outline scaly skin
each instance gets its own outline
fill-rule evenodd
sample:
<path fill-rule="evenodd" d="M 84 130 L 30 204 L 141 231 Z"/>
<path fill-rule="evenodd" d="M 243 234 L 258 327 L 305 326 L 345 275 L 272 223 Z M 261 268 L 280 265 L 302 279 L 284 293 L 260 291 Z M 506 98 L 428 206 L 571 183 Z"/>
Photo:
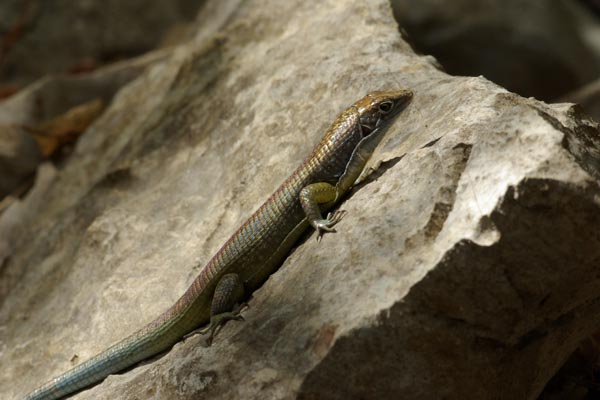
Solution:
<path fill-rule="evenodd" d="M 355 182 L 387 127 L 412 99 L 411 91 L 372 92 L 339 115 L 312 153 L 251 217 L 227 241 L 202 270 L 199 275 L 179 300 L 162 315 L 142 329 L 92 358 L 61 375 L 26 396 L 25 400 L 50 400 L 59 399 L 101 381 L 107 376 L 122 370 L 171 347 L 195 329 L 208 324 L 204 331 L 209 331 L 208 344 L 215 334 L 229 320 L 241 320 L 240 311 L 244 306 L 242 302 L 272 274 L 284 260 L 293 244 L 308 227 L 312 226 L 318 231 L 318 240 L 323 233 L 331 231 L 344 214 L 337 212 L 322 218 L 321 213 L 333 207 Z"/>

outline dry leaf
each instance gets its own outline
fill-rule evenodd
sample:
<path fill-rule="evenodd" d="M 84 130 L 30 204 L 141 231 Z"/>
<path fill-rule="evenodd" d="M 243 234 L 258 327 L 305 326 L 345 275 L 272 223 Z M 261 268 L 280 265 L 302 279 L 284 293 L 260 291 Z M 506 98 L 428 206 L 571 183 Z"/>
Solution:
<path fill-rule="evenodd" d="M 92 101 L 79 105 L 58 116 L 35 127 L 23 127 L 32 134 L 37 142 L 44 157 L 49 157 L 56 153 L 58 149 L 67 144 L 74 143 L 77 139 L 100 114 L 104 106 L 102 99 L 97 99 Z"/>

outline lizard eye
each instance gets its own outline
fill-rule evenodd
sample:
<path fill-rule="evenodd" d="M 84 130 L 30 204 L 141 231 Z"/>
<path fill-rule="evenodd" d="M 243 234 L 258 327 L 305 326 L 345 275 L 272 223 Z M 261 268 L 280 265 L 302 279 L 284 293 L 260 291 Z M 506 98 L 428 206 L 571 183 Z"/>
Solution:
<path fill-rule="evenodd" d="M 378 108 L 381 113 L 385 114 L 391 111 L 392 107 L 392 102 L 387 101 L 381 103 Z"/>

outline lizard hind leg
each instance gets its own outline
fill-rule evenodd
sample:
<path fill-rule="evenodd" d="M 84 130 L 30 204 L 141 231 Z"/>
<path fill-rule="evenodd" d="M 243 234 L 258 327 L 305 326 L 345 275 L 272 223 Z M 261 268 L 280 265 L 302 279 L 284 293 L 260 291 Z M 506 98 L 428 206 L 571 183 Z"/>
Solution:
<path fill-rule="evenodd" d="M 248 305 L 242 301 L 244 297 L 244 287 L 238 275 L 234 273 L 230 273 L 222 276 L 217 285 L 214 292 L 211 304 L 211 315 L 209 324 L 205 327 L 193 331 L 186 336 L 186 338 L 195 334 L 209 334 L 206 340 L 206 345 L 210 346 L 214 338 L 220 331 L 227 322 L 232 320 L 239 321 L 244 321 L 241 312 L 248 308 Z"/>

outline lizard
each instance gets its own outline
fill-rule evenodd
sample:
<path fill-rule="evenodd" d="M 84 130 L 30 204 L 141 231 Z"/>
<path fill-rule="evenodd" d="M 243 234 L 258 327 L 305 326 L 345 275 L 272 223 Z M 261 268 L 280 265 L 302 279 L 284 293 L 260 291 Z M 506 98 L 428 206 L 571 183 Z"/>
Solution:
<path fill-rule="evenodd" d="M 317 231 L 317 241 L 327 232 L 335 232 L 334 227 L 345 214 L 342 210 L 330 212 L 323 218 L 324 213 L 330 211 L 351 188 L 361 176 L 368 160 L 390 125 L 412 100 L 413 94 L 410 90 L 371 91 L 339 115 L 309 156 L 304 161 L 226 242 L 204 267 L 183 295 L 166 311 L 143 328 L 93 357 L 62 374 L 27 395 L 24 400 L 56 400 L 97 384 L 111 374 L 121 371 L 170 348 L 181 339 L 197 333 L 207 334 L 206 344 L 210 345 L 218 332 L 230 320 L 243 320 L 241 313 L 247 305 L 245 301 L 283 262 L 294 244 L 311 225 Z"/>

